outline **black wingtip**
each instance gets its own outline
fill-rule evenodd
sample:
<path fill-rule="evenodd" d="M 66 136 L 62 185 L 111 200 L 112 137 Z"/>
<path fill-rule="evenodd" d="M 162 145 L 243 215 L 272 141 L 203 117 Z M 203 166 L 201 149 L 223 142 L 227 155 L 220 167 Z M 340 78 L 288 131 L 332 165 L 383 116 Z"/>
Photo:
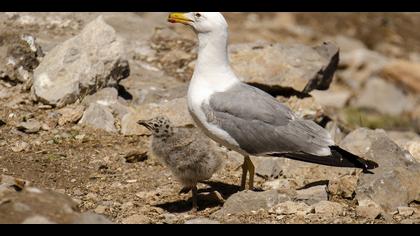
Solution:
<path fill-rule="evenodd" d="M 379 167 L 378 163 L 375 162 L 371 160 L 364 159 L 345 150 L 337 146 L 330 146 L 331 151 L 332 149 L 333 155 L 336 154 L 337 154 L 344 158 L 345 158 L 353 163 L 354 163 L 355 167 L 357 167 L 363 169 L 363 172 L 366 173 L 373 173 L 368 171 L 368 170 L 377 168 L 378 167 Z"/>

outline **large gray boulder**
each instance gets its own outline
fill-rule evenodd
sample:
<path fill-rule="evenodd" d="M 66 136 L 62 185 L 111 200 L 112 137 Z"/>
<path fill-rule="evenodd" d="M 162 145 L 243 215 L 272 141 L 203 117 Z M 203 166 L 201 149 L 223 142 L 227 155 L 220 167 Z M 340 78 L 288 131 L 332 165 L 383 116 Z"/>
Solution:
<path fill-rule="evenodd" d="M 297 91 L 307 93 L 315 89 L 322 90 L 328 89 L 339 61 L 339 51 L 337 47 L 330 43 L 325 43 L 319 46 L 313 47 L 297 44 L 281 44 L 256 43 L 252 44 L 240 44 L 232 45 L 229 50 L 233 69 L 244 82 L 278 88 L 291 88 Z"/>
<path fill-rule="evenodd" d="M 364 128 L 360 128 L 349 134 L 339 145 L 357 155 L 374 161 L 378 163 L 379 167 L 373 170 L 373 174 L 364 174 L 360 176 L 356 190 L 356 198 L 359 202 L 366 199 L 370 199 L 378 204 L 385 210 L 389 212 L 395 211 L 399 206 L 406 206 L 411 202 L 420 200 L 420 164 L 416 162 L 414 158 L 406 151 L 401 148 L 389 138 L 383 130 L 371 130 Z"/>
<path fill-rule="evenodd" d="M 122 40 L 116 34 L 115 30 L 105 22 L 101 16 L 85 26 L 81 33 L 57 46 L 48 53 L 42 62 L 37 68 L 34 73 L 34 81 L 32 89 L 36 99 L 44 103 L 61 107 L 74 102 L 94 92 L 103 87 L 114 86 L 122 79 L 126 78 L 129 74 L 129 66 L 126 59 Z"/>

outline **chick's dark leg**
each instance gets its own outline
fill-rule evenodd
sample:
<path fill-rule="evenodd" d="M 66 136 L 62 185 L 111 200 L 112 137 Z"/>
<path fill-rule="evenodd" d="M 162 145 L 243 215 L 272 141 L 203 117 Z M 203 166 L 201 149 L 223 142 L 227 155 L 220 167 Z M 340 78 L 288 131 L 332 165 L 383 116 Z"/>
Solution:
<path fill-rule="evenodd" d="M 197 198 L 197 187 L 195 186 L 191 189 L 192 191 L 192 209 L 195 213 L 198 209 Z"/>

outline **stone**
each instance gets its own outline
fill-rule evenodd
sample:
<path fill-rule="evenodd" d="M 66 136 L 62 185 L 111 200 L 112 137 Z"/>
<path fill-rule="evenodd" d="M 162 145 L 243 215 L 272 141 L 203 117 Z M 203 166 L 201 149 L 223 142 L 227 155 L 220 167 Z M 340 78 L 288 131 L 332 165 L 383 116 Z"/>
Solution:
<path fill-rule="evenodd" d="M 337 91 L 332 90 L 328 90 L 324 91 L 315 90 L 310 92 L 311 96 L 316 100 L 314 101 L 324 107 L 338 108 L 342 108 L 346 105 L 349 100 L 351 96 L 351 92 L 347 90 L 335 90 Z"/>
<path fill-rule="evenodd" d="M 0 127 L 1 127 L 7 124 L 1 117 L 0 120 Z"/>
<path fill-rule="evenodd" d="M 357 216 L 363 217 L 369 219 L 376 219 L 380 216 L 383 211 L 381 207 L 376 203 L 373 201 L 369 199 L 364 199 L 359 201 L 358 200 L 358 205 L 356 208 L 356 212 Z"/>
<path fill-rule="evenodd" d="M 311 206 L 314 207 L 314 212 L 317 214 L 332 216 L 337 216 L 342 215 L 344 211 L 344 207 L 340 204 L 336 202 L 326 201 L 321 201 L 317 203 Z"/>
<path fill-rule="evenodd" d="M 297 201 L 301 201 L 304 202 L 309 205 L 312 205 L 318 202 L 323 201 L 327 201 L 328 199 L 328 195 L 326 191 L 326 186 L 324 185 L 318 185 L 320 186 L 316 186 L 296 191 L 296 196 L 293 197 L 293 200 Z"/>
<path fill-rule="evenodd" d="M 296 189 L 297 187 L 297 185 L 293 180 L 289 179 L 276 179 L 269 181 L 265 181 L 263 184 L 263 189 L 266 190 L 273 190 L 271 189 L 278 190 L 285 190 Z"/>
<path fill-rule="evenodd" d="M 123 219 L 122 222 L 124 224 L 147 224 L 151 223 L 148 217 L 144 215 L 139 214 L 136 214 L 132 215 Z"/>
<path fill-rule="evenodd" d="M 129 66 L 125 56 L 124 47 L 121 39 L 116 34 L 115 30 L 104 21 L 101 15 L 98 18 L 86 25 L 84 29 L 77 35 L 58 45 L 47 54 L 41 63 L 34 72 L 34 78 L 32 91 L 38 101 L 50 105 L 63 107 L 98 91 L 100 88 L 116 86 L 120 81 L 129 75 Z"/>
<path fill-rule="evenodd" d="M 49 219 L 43 216 L 36 215 L 26 219 L 21 223 L 24 224 L 54 224 L 56 223 L 49 220 Z"/>
<path fill-rule="evenodd" d="M 389 79 L 403 86 L 409 90 L 415 93 L 420 93 L 420 63 L 416 62 L 413 62 L 405 60 L 394 60 L 388 64 L 382 69 L 381 74 L 385 78 Z"/>
<path fill-rule="evenodd" d="M 104 130 L 108 132 L 116 132 L 117 130 L 115 126 L 115 120 L 113 115 L 111 111 L 108 107 L 95 103 L 92 103 L 86 110 L 83 115 L 80 121 L 79 120 L 79 124 L 91 126 L 91 127 Z"/>
<path fill-rule="evenodd" d="M 358 91 L 367 80 L 373 76 L 379 73 L 382 69 L 389 61 L 389 59 L 383 55 L 374 51 L 369 50 L 365 48 L 360 48 L 344 53 L 340 57 L 340 68 L 344 68 L 346 69 L 337 71 L 337 77 L 342 79 L 344 83 L 351 87 L 353 90 Z"/>
<path fill-rule="evenodd" d="M 82 118 L 85 107 L 80 105 L 70 105 L 68 106 L 67 106 L 58 110 L 57 112 L 61 115 L 58 121 L 58 123 L 61 127 L 62 126 L 66 124 L 72 124 L 76 123 Z"/>
<path fill-rule="evenodd" d="M 35 37 L 31 35 L 18 33 L 12 31 L 10 32 L 0 32 L 0 42 L 1 40 L 0 49 L 0 80 L 4 80 L 10 84 L 15 85 L 18 83 L 24 83 L 32 79 L 32 74 L 35 68 L 38 66 L 44 55 Z"/>
<path fill-rule="evenodd" d="M 47 190 L 31 187 L 26 187 L 20 191 L 12 191 L 4 193 L 1 199 L 5 199 L 7 201 L 1 201 L 0 208 L 0 224 L 11 224 L 26 223 L 30 224 L 51 223 L 71 223 L 75 217 L 79 215 L 77 204 L 69 197 L 51 190 Z"/>
<path fill-rule="evenodd" d="M 380 166 L 372 171 L 375 174 L 364 174 L 360 175 L 356 191 L 356 200 L 367 199 L 371 199 L 382 207 L 385 211 L 389 212 L 396 211 L 397 207 L 404 206 L 414 201 L 420 201 L 420 185 L 417 183 L 420 178 L 420 166 L 410 154 L 402 149 L 387 136 L 385 131 L 381 130 L 372 130 L 364 128 L 359 128 L 349 134 L 345 138 L 340 144 L 341 147 L 359 156 L 375 161 Z"/>
<path fill-rule="evenodd" d="M 188 220 L 183 224 L 220 224 L 220 222 L 218 221 L 203 217 L 198 217 L 200 218 L 196 218 Z"/>
<path fill-rule="evenodd" d="M 293 96 L 289 98 L 283 103 L 287 106 L 299 117 L 305 119 L 311 120 L 315 120 L 319 118 L 323 115 L 324 111 L 322 107 L 317 103 L 313 97 L 297 98 L 299 97 Z"/>
<path fill-rule="evenodd" d="M 253 84 L 258 84 L 276 88 L 291 88 L 297 91 L 307 93 L 315 89 L 322 90 L 328 89 L 331 82 L 338 63 L 338 48 L 329 42 L 312 48 L 304 45 L 294 44 L 284 44 L 254 43 L 252 44 L 241 44 L 231 45 L 229 49 L 229 55 L 233 70 L 245 82 Z"/>
<path fill-rule="evenodd" d="M 93 103 L 97 103 L 97 104 L 105 106 L 109 108 L 121 119 L 123 116 L 131 111 L 129 107 L 127 107 L 127 104 L 124 104 L 119 97 L 118 92 L 116 88 L 103 88 L 94 94 L 88 96 L 84 99 L 82 103 L 86 106 L 88 106 Z"/>
<path fill-rule="evenodd" d="M 29 119 L 29 120 L 25 122 L 21 122 L 16 128 L 20 131 L 30 134 L 36 133 L 40 131 L 41 127 L 41 123 L 38 121 L 34 119 Z"/>
<path fill-rule="evenodd" d="M 290 200 L 290 197 L 284 194 L 280 194 L 277 190 L 272 190 L 261 192 L 256 192 L 247 190 L 245 191 L 239 192 L 232 195 L 228 198 L 221 209 L 214 214 L 219 215 L 234 214 L 249 213 L 252 211 L 256 211 L 260 209 L 264 209 L 267 210 L 278 204 L 278 203 Z"/>
<path fill-rule="evenodd" d="M 272 179 L 276 178 L 280 175 L 281 171 L 281 169 L 278 162 L 277 161 L 278 158 L 274 157 L 252 157 L 252 161 L 255 167 L 255 171 L 256 175 L 268 180 L 268 179 Z"/>
<path fill-rule="evenodd" d="M 105 217 L 105 216 L 92 213 L 83 213 L 79 215 L 78 215 L 74 221 L 71 223 L 76 224 L 112 224 L 114 223 Z"/>
<path fill-rule="evenodd" d="M 17 141 L 11 148 L 12 151 L 17 153 L 18 152 L 26 151 L 29 150 L 30 146 L 29 144 L 23 141 Z"/>
<path fill-rule="evenodd" d="M 387 136 L 391 139 L 398 145 L 402 148 L 408 151 L 414 158 L 418 162 L 420 162 L 420 135 L 417 134 L 413 132 L 409 132 L 391 131 L 387 131 Z"/>
<path fill-rule="evenodd" d="M 292 215 L 303 216 L 309 214 L 313 209 L 312 207 L 308 205 L 304 202 L 287 201 L 279 204 L 274 207 L 273 207 L 272 211 L 279 215 Z"/>
<path fill-rule="evenodd" d="M 164 116 L 168 117 L 171 121 L 174 127 L 184 127 L 193 126 L 193 122 L 188 111 L 186 98 L 179 98 L 169 101 L 165 101 L 158 103 L 151 103 L 136 107 L 135 110 L 125 115 L 124 116 L 121 121 L 121 133 L 124 135 L 140 135 L 151 134 L 146 128 L 139 125 L 137 123 L 138 120 L 145 120 L 153 118 L 157 116 Z"/>
<path fill-rule="evenodd" d="M 103 205 L 100 205 L 96 207 L 94 211 L 96 212 L 94 213 L 100 214 L 104 214 L 107 208 L 107 207 Z"/>
<path fill-rule="evenodd" d="M 352 174 L 355 170 L 355 168 L 334 167 L 315 164 L 300 161 L 284 158 L 278 158 L 277 162 L 281 169 L 281 174 L 282 178 L 290 179 L 293 180 L 296 185 L 296 188 L 301 188 L 312 183 L 321 181 L 323 182 L 331 180 L 340 176 Z"/>
<path fill-rule="evenodd" d="M 415 208 L 402 206 L 403 207 L 398 207 L 397 210 L 399 215 L 406 217 L 412 216 L 414 214 L 415 210 Z"/>
<path fill-rule="evenodd" d="M 348 199 L 352 199 L 354 198 L 357 184 L 358 177 L 355 175 L 346 175 L 341 177 L 333 179 L 329 181 L 327 191 L 329 195 L 333 197 L 336 196 L 340 198 Z"/>
<path fill-rule="evenodd" d="M 128 93 L 132 96 L 131 103 L 135 105 L 142 105 L 150 103 L 158 103 L 167 100 L 171 100 L 184 97 L 187 93 L 188 83 L 183 83 L 175 78 L 167 75 L 162 71 L 158 70 L 158 71 L 147 69 L 140 66 L 133 65 L 132 71 L 133 75 L 121 81 L 121 85 L 126 89 Z"/>
<path fill-rule="evenodd" d="M 410 98 L 405 95 L 403 91 L 394 85 L 378 77 L 374 77 L 369 79 L 360 93 L 355 99 L 352 103 L 352 105 L 358 108 L 363 108 L 372 109 L 384 114 L 395 116 L 401 115 L 404 112 L 412 110 L 414 106 L 413 102 Z"/>

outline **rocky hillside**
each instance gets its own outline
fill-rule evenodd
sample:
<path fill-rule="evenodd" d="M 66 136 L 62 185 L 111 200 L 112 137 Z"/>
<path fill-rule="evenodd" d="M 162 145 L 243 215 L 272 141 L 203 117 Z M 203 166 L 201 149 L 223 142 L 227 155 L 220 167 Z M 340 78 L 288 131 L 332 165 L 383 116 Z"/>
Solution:
<path fill-rule="evenodd" d="M 196 58 L 196 38 L 186 27 L 166 23 L 167 13 L 0 13 L 0 223 L 316 223 L 420 223 L 420 61 L 419 34 L 416 29 L 420 14 L 408 13 L 323 13 L 225 13 L 230 29 L 229 55 L 234 69 L 243 81 L 267 91 L 295 111 L 299 116 L 313 120 L 328 129 L 340 146 L 358 155 L 378 162 L 380 166 L 371 173 L 362 173 L 357 169 L 328 167 L 285 159 L 252 157 L 256 170 L 256 191 L 239 191 L 242 156 L 227 149 L 224 167 L 208 182 L 199 185 L 199 212 L 191 212 L 191 198 L 189 194 L 179 194 L 181 186 L 148 149 L 150 132 L 136 124 L 137 120 L 167 115 L 176 126 L 195 128 L 186 108 L 186 92 Z M 219 192 L 223 199 L 217 198 L 213 191 Z"/>

